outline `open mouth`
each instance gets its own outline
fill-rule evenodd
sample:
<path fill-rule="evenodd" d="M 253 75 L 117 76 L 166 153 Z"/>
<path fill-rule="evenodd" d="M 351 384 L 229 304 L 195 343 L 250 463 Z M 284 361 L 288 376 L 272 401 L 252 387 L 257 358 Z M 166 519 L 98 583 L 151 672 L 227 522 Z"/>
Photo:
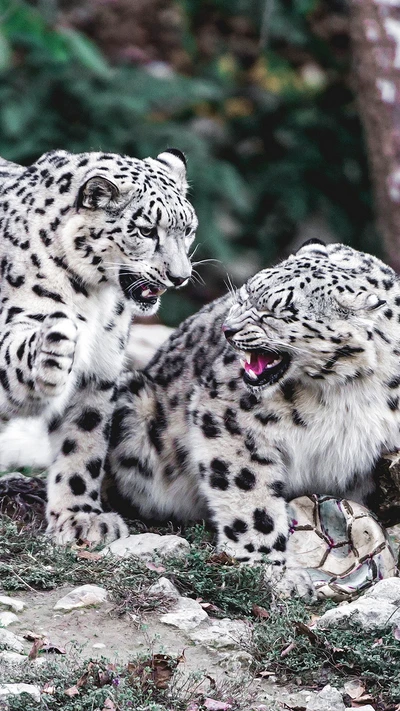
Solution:
<path fill-rule="evenodd" d="M 288 369 L 290 364 L 291 358 L 288 353 L 265 349 L 258 349 L 256 350 L 246 351 L 241 359 L 241 363 L 244 368 L 244 372 L 243 379 L 246 384 L 253 387 L 276 383 L 284 374 Z"/>
<path fill-rule="evenodd" d="M 119 278 L 120 285 L 126 297 L 127 298 L 144 306 L 148 305 L 149 306 L 156 304 L 159 297 L 166 291 L 165 287 L 144 280 L 141 276 L 128 272 L 120 271 Z"/>

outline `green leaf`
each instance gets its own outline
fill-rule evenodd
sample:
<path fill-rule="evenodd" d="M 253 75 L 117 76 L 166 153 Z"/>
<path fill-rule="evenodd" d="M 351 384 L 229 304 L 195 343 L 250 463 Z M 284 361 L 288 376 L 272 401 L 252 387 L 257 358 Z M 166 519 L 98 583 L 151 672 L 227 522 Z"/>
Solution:
<path fill-rule="evenodd" d="M 7 39 L 2 31 L 0 29 L 0 71 L 4 71 L 10 67 L 11 63 L 12 54 L 10 45 Z"/>
<path fill-rule="evenodd" d="M 70 28 L 60 28 L 59 33 L 64 39 L 66 45 L 69 49 L 73 57 L 89 70 L 99 77 L 108 78 L 112 77 L 112 71 L 102 54 L 91 41 L 82 34 Z"/>

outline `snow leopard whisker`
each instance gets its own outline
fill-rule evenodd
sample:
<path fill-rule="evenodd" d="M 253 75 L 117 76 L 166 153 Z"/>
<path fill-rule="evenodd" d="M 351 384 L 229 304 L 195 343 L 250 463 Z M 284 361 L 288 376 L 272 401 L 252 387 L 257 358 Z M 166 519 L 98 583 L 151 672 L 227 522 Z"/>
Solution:
<path fill-rule="evenodd" d="M 224 283 L 234 302 L 237 302 L 237 288 L 235 287 L 229 274 L 227 272 L 226 279 L 225 281 L 224 279 Z"/>
<path fill-rule="evenodd" d="M 217 259 L 210 258 L 208 259 L 203 259 L 192 263 L 194 267 L 195 266 L 198 266 L 202 264 L 211 263 L 223 264 L 222 263 L 222 261 Z"/>
<path fill-rule="evenodd" d="M 193 281 L 193 283 L 197 283 L 201 285 L 205 286 L 205 282 L 200 273 L 195 269 L 192 270 L 192 275 L 190 279 L 190 281 Z"/>

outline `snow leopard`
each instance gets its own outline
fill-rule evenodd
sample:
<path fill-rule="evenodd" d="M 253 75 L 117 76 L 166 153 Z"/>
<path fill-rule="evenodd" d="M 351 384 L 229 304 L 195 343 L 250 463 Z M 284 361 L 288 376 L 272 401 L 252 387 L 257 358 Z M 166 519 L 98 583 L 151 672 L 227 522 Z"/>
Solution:
<path fill-rule="evenodd" d="M 113 539 L 127 533 L 126 526 L 118 514 L 102 511 L 100 492 L 111 421 L 133 314 L 151 315 L 157 310 L 161 294 L 168 288 L 184 286 L 191 275 L 190 247 L 195 235 L 197 220 L 194 209 L 187 199 L 186 162 L 184 155 L 177 149 L 168 149 L 155 158 L 137 159 L 112 153 L 92 152 L 77 154 L 56 150 L 42 155 L 32 166 L 24 167 L 5 161 L 0 162 L 0 261 L 1 283 L 0 336 L 0 415 L 7 418 L 39 416 L 46 421 L 51 443 L 52 461 L 48 477 L 47 531 L 57 543 L 64 544 L 79 538 L 94 542 Z"/>
<path fill-rule="evenodd" d="M 215 528 L 218 547 L 245 564 L 267 562 L 286 589 L 310 595 L 310 582 L 286 552 L 290 524 L 286 502 L 299 495 L 319 493 L 363 501 L 374 490 L 371 473 L 382 452 L 399 448 L 400 328 L 400 282 L 393 270 L 378 259 L 341 244 L 327 245 L 314 239 L 276 266 L 260 271 L 241 288 L 207 306 L 186 321 L 168 338 L 142 373 L 124 372 L 113 418 L 107 467 L 120 495 L 145 517 L 189 519 L 207 517 Z"/>

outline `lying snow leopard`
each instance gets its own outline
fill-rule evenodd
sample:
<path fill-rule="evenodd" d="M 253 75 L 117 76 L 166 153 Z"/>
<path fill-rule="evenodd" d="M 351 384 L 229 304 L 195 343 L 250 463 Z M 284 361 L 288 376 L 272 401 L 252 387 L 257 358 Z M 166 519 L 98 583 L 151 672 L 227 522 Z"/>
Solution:
<path fill-rule="evenodd" d="M 216 301 L 182 324 L 156 354 L 142 375 L 125 373 L 114 417 L 108 466 L 117 483 L 117 490 L 145 516 L 191 518 L 208 515 L 217 530 L 218 545 L 240 561 L 251 563 L 267 557 L 276 567 L 295 564 L 285 558 L 288 527 L 286 500 L 309 492 L 363 499 L 372 489 L 371 470 L 383 450 L 399 448 L 400 328 L 400 283 L 394 272 L 377 259 L 340 244 L 327 246 L 315 241 L 274 268 L 262 270 L 235 294 Z M 291 570 L 286 582 L 304 593 L 304 578 Z"/>
<path fill-rule="evenodd" d="M 172 148 L 154 159 L 141 160 L 107 153 L 87 153 L 74 155 L 64 151 L 55 151 L 44 155 L 32 166 L 25 168 L 4 161 L 0 163 L 1 299 L 0 322 L 0 414 L 10 417 L 41 414 L 47 421 L 55 459 L 49 470 L 48 497 L 48 530 L 59 544 L 77 538 L 110 540 L 126 533 L 126 526 L 117 514 L 101 512 L 100 488 L 113 408 L 133 313 L 152 314 L 157 310 L 160 295 L 168 287 L 184 285 L 192 273 L 188 253 L 197 225 L 194 209 L 186 199 L 186 169 L 183 153 Z"/>

